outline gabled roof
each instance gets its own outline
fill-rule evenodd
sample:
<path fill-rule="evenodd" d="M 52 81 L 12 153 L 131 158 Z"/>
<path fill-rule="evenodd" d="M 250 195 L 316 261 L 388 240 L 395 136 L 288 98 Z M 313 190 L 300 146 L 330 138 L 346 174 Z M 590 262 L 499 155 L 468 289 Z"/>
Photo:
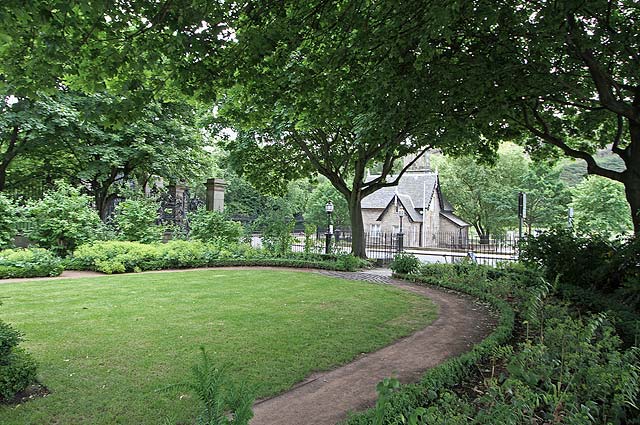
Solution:
<path fill-rule="evenodd" d="M 424 206 L 428 208 L 429 203 L 433 196 L 433 191 L 436 189 L 437 177 L 436 173 L 408 172 L 402 176 L 397 186 L 385 187 L 362 199 L 362 208 L 379 209 L 385 209 L 394 198 L 396 193 L 401 196 L 408 196 L 415 209 L 422 209 Z M 394 181 L 398 176 L 388 176 L 387 181 Z M 378 176 L 370 176 L 367 180 L 368 182 Z M 409 204 L 404 204 L 408 211 L 410 209 Z M 426 199 L 426 205 L 422 204 L 424 199 Z"/>
<path fill-rule="evenodd" d="M 449 220 L 455 224 L 460 227 L 468 227 L 471 225 L 470 224 L 466 222 L 459 217 L 458 217 L 450 211 L 441 211 L 440 214 L 442 216 Z"/>
<path fill-rule="evenodd" d="M 409 219 L 413 222 L 422 222 L 423 218 L 418 209 L 413 203 L 411 199 L 408 195 L 402 195 L 398 194 L 397 197 L 398 197 L 397 201 L 404 209 L 407 213 Z M 396 201 L 394 193 L 394 197 L 390 201 L 382 212 L 375 221 L 381 221 L 383 217 L 390 208 L 395 208 L 395 203 Z"/>

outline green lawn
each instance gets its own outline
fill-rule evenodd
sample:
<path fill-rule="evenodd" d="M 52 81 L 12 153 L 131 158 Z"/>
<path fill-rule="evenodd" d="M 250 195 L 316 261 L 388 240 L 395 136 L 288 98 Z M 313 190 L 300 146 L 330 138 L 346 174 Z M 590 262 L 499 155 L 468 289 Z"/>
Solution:
<path fill-rule="evenodd" d="M 167 418 L 173 423 L 191 423 L 197 410 L 195 399 L 178 391 L 156 392 L 160 388 L 184 380 L 193 364 L 199 360 L 199 347 L 203 345 L 215 360 L 227 364 L 234 379 L 254 384 L 259 396 L 272 395 L 285 390 L 314 371 L 328 369 L 347 362 L 362 353 L 375 350 L 430 323 L 436 316 L 436 306 L 423 298 L 388 286 L 342 280 L 311 273 L 253 270 L 212 270 L 202 271 L 144 274 L 28 283 L 0 284 L 0 317 L 25 333 L 27 340 L 24 344 L 40 364 L 39 377 L 52 392 L 49 396 L 17 406 L 0 406 L 0 424 L 162 424 Z"/>

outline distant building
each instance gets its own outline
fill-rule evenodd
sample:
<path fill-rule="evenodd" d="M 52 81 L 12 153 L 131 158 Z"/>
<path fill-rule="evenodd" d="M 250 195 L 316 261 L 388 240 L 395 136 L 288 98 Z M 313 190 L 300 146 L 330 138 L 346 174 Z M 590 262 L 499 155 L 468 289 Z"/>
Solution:
<path fill-rule="evenodd" d="M 443 196 L 440 187 L 438 174 L 430 169 L 428 154 L 421 158 L 402 176 L 397 186 L 383 188 L 366 197 L 362 201 L 362 210 L 365 232 L 372 236 L 385 233 L 398 233 L 400 229 L 400 219 L 397 213 L 398 209 L 404 209 L 405 213 L 402 224 L 405 246 L 410 247 L 436 246 L 443 237 L 456 240 L 462 243 L 467 241 L 469 224 L 454 214 L 452 206 Z M 397 176 L 389 176 L 386 181 L 393 181 Z M 406 158 L 405 164 L 409 162 L 413 158 Z M 378 176 L 372 175 L 368 179 L 376 178 Z"/>

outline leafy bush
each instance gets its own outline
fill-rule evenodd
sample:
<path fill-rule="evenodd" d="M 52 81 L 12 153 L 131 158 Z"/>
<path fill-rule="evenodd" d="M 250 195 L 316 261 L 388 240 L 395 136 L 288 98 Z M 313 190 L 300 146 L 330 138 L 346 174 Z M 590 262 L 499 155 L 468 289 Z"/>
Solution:
<path fill-rule="evenodd" d="M 8 198 L 1 194 L 0 195 L 0 249 L 12 247 L 14 238 L 16 236 L 17 232 L 15 220 L 16 208 L 12 202 Z"/>
<path fill-rule="evenodd" d="M 265 249 L 275 256 L 285 256 L 291 252 L 291 248 L 294 241 L 292 233 L 295 225 L 295 221 L 281 220 L 268 221 L 262 236 L 262 243 Z"/>
<path fill-rule="evenodd" d="M 135 272 L 173 268 L 211 267 L 228 266 L 274 266 L 316 268 L 336 270 L 353 270 L 357 267 L 370 265 L 367 261 L 356 258 L 350 255 L 332 256 L 295 254 L 291 253 L 286 257 L 271 257 L 267 252 L 254 249 L 247 245 L 238 244 L 221 248 L 216 244 L 209 244 L 199 241 L 171 241 L 165 244 L 144 244 L 137 242 L 111 241 L 99 241 L 79 247 L 67 261 L 67 269 L 93 270 L 109 274 L 114 273 Z"/>
<path fill-rule="evenodd" d="M 97 239 L 102 232 L 103 225 L 96 211 L 90 207 L 90 197 L 81 194 L 79 190 L 64 183 L 57 183 L 55 189 L 46 193 L 42 200 L 35 201 L 28 206 L 27 213 L 28 217 L 33 223 L 33 227 L 26 236 L 41 247 L 54 250 L 58 254 L 63 255 L 72 252 L 75 248 L 83 243 Z"/>
<path fill-rule="evenodd" d="M 51 252 L 41 248 L 31 248 L 29 249 L 11 249 L 0 251 L 0 279 L 5 278 L 13 278 L 34 277 L 57 276 L 63 272 L 64 268 L 61 259 Z"/>
<path fill-rule="evenodd" d="M 166 390 L 177 388 L 195 393 L 203 406 L 202 411 L 197 420 L 199 425 L 247 425 L 253 416 L 252 406 L 255 398 L 244 385 L 238 386 L 231 382 L 224 367 L 216 368 L 207 354 L 204 348 L 201 348 L 202 358 L 200 363 L 193 366 L 191 380 L 186 382 L 169 386 Z"/>
<path fill-rule="evenodd" d="M 611 240 L 598 236 L 573 235 L 570 231 L 561 229 L 546 232 L 535 238 L 530 238 L 522 246 L 520 258 L 527 265 L 541 268 L 545 273 L 547 280 L 558 281 L 557 288 L 562 297 L 572 302 L 586 312 L 606 312 L 613 320 L 620 335 L 628 345 L 636 344 L 640 335 L 640 241 L 636 238 Z"/>
<path fill-rule="evenodd" d="M 237 244 L 244 233 L 244 229 L 240 223 L 226 219 L 225 215 L 217 211 L 207 211 L 202 208 L 197 211 L 189 215 L 190 234 L 191 238 L 205 242 L 211 242 L 221 244 Z"/>
<path fill-rule="evenodd" d="M 390 266 L 391 270 L 396 273 L 409 274 L 417 271 L 421 263 L 416 256 L 406 253 L 400 253 L 395 256 Z"/>
<path fill-rule="evenodd" d="M 370 267 L 371 263 L 364 259 L 355 256 L 351 254 L 338 254 L 336 257 L 336 264 L 339 269 L 345 271 L 354 271 L 358 269 Z"/>
<path fill-rule="evenodd" d="M 24 389 L 29 385 L 35 382 L 37 367 L 31 356 L 18 346 L 22 339 L 22 335 L 13 328 L 0 320 L 0 401 L 11 399 L 15 394 Z"/>
<path fill-rule="evenodd" d="M 312 253 L 316 251 L 316 247 L 315 242 L 313 238 L 317 231 L 317 227 L 309 224 L 305 224 L 304 229 L 304 254 L 308 254 Z"/>
<path fill-rule="evenodd" d="M 629 280 L 640 281 L 640 241 L 633 239 L 625 240 L 621 239 L 613 240 L 597 235 L 574 235 L 571 231 L 564 229 L 556 229 L 544 233 L 534 238 L 528 238 L 521 246 L 520 260 L 526 265 L 543 267 L 549 279 L 553 280 L 560 276 L 562 280 L 578 286 L 611 292 L 621 287 Z"/>
<path fill-rule="evenodd" d="M 162 236 L 163 228 L 156 224 L 159 206 L 155 200 L 150 198 L 144 198 L 140 199 L 127 199 L 119 203 L 116 207 L 115 212 L 114 221 L 119 233 L 119 240 L 136 241 L 147 243 L 160 241 Z"/>

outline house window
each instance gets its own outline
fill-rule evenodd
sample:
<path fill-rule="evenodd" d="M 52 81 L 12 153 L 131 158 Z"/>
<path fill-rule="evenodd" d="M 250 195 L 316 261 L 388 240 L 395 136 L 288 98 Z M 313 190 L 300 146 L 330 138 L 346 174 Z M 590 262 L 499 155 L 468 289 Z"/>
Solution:
<path fill-rule="evenodd" d="M 382 232 L 381 231 L 381 225 L 379 224 L 370 224 L 370 227 L 369 232 L 371 236 L 380 236 Z"/>
<path fill-rule="evenodd" d="M 392 230 L 393 234 L 395 234 L 399 233 L 399 225 L 393 225 L 393 229 Z"/>

